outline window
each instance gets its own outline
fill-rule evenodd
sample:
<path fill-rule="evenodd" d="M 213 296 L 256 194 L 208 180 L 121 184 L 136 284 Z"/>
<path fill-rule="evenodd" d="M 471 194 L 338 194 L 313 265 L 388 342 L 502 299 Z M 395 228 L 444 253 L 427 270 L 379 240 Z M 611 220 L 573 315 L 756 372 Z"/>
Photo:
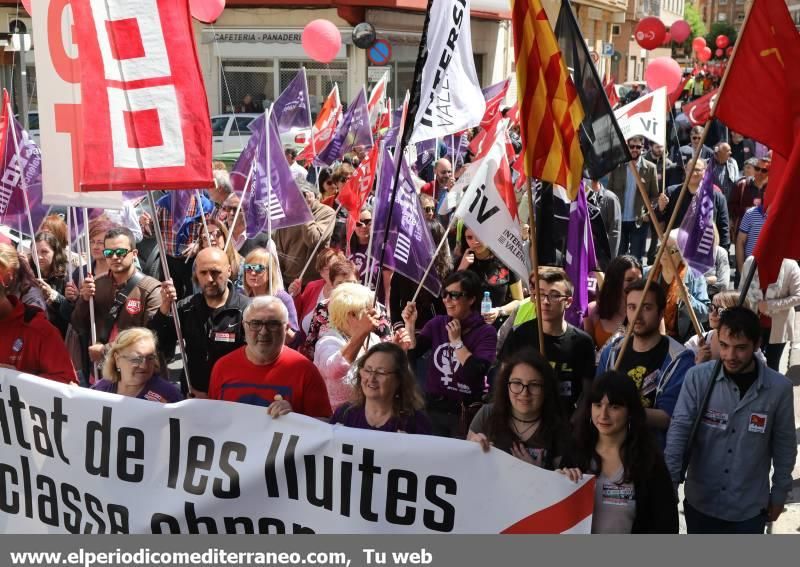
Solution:
<path fill-rule="evenodd" d="M 727 19 L 727 14 L 725 13 L 719 13 L 717 16 L 717 20 L 720 21 L 726 21 Z"/>
<path fill-rule="evenodd" d="M 211 124 L 212 132 L 212 136 L 224 136 L 226 127 L 228 122 L 229 118 L 228 116 L 221 116 L 212 119 Z"/>
<path fill-rule="evenodd" d="M 728 0 L 719 0 L 719 5 L 726 5 L 728 4 Z"/>
<path fill-rule="evenodd" d="M 227 113 L 237 111 L 241 112 L 242 101 L 246 95 L 250 95 L 254 103 L 262 108 L 265 102 L 270 103 L 275 99 L 272 60 L 227 60 L 222 63 L 220 84 L 221 92 L 221 111 Z"/>
<path fill-rule="evenodd" d="M 253 118 L 249 116 L 243 117 L 236 117 L 235 121 L 231 128 L 231 134 L 244 135 L 249 135 L 250 131 L 249 129 L 249 125 Z"/>
<path fill-rule="evenodd" d="M 743 22 L 745 15 L 743 12 L 740 12 L 736 14 L 736 21 L 739 22 Z"/>

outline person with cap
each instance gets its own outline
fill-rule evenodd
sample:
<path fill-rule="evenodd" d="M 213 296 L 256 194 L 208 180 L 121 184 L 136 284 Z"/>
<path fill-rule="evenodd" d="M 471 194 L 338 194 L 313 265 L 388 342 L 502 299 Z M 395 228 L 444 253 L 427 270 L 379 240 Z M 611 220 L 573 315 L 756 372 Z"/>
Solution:
<path fill-rule="evenodd" d="M 274 237 L 284 281 L 293 281 L 299 277 L 308 259 L 312 253 L 325 247 L 330 240 L 336 217 L 335 211 L 330 207 L 319 202 L 319 188 L 306 182 L 296 181 L 313 216 L 313 221 L 304 224 L 277 230 Z M 320 278 L 313 261 L 303 276 L 303 284 Z"/>

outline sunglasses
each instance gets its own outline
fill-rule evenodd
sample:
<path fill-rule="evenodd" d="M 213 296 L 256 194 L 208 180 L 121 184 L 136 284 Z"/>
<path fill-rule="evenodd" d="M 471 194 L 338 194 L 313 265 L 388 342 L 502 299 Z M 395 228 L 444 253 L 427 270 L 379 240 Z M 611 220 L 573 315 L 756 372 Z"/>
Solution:
<path fill-rule="evenodd" d="M 118 257 L 123 258 L 129 254 L 131 250 L 123 248 L 116 249 L 103 249 L 103 256 L 106 258 Z"/>
<path fill-rule="evenodd" d="M 245 271 L 249 271 L 256 274 L 260 274 L 266 270 L 266 266 L 262 264 L 245 264 L 244 267 Z"/>
<path fill-rule="evenodd" d="M 721 316 L 726 310 L 726 308 L 716 305 L 712 303 L 709 307 L 709 308 L 711 312 L 715 312 L 719 315 Z"/>
<path fill-rule="evenodd" d="M 441 298 L 446 299 L 457 300 L 467 295 L 466 293 L 461 291 L 444 291 Z"/>
<path fill-rule="evenodd" d="M 366 227 L 371 225 L 372 219 L 367 219 L 363 220 L 360 220 L 356 222 L 356 226 L 360 228 Z"/>
<path fill-rule="evenodd" d="M 427 213 L 433 212 L 435 211 L 435 207 L 424 207 L 424 211 Z"/>
<path fill-rule="evenodd" d="M 769 172 L 769 168 L 763 168 L 755 166 L 753 166 L 754 171 L 761 173 L 767 173 Z"/>
<path fill-rule="evenodd" d="M 636 149 L 641 150 L 643 147 L 643 145 L 634 144 L 630 144 L 628 145 L 629 149 Z"/>
<path fill-rule="evenodd" d="M 697 140 L 701 139 L 701 136 L 692 136 L 691 139 L 693 140 Z"/>

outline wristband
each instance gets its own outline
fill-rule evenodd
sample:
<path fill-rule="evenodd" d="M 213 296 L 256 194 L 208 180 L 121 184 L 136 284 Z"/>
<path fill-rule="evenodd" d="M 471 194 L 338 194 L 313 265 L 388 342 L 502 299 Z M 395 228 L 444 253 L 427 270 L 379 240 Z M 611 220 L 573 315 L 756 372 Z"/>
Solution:
<path fill-rule="evenodd" d="M 451 341 L 450 345 L 453 349 L 454 350 L 458 350 L 464 348 L 464 346 L 463 342 L 459 340 L 460 341 L 452 342 Z"/>

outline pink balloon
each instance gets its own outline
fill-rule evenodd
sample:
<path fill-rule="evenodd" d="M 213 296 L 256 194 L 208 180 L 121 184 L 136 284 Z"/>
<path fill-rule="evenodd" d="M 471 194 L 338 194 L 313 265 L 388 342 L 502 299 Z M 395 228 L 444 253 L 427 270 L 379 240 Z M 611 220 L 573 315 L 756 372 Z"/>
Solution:
<path fill-rule="evenodd" d="M 305 27 L 302 34 L 302 45 L 303 49 L 307 55 L 316 61 L 322 63 L 329 63 L 335 59 L 338 54 L 342 44 L 341 35 L 337 27 L 330 21 L 323 19 L 318 19 L 308 23 Z"/>
<path fill-rule="evenodd" d="M 644 76 L 648 87 L 651 91 L 662 87 L 666 87 L 667 93 L 671 93 L 677 88 L 680 83 L 681 77 L 681 70 L 680 66 L 676 61 L 669 57 L 661 57 L 651 60 L 648 64 Z"/>
<path fill-rule="evenodd" d="M 190 14 L 196 19 L 204 23 L 213 23 L 220 17 L 225 7 L 226 1 L 224 0 L 189 0 Z"/>
<path fill-rule="evenodd" d="M 717 50 L 716 48 L 715 55 L 718 57 L 722 57 L 722 56 L 724 53 L 723 49 L 718 48 Z"/>
<path fill-rule="evenodd" d="M 663 45 L 669 45 L 672 41 L 671 31 L 667 31 L 664 38 Z"/>
<path fill-rule="evenodd" d="M 692 44 L 694 51 L 699 52 L 704 48 L 706 47 L 706 40 L 702 37 L 697 37 L 693 39 Z"/>
<path fill-rule="evenodd" d="M 678 43 L 682 43 L 690 36 L 691 30 L 689 24 L 684 20 L 677 20 L 670 28 L 670 32 L 673 40 Z"/>
<path fill-rule="evenodd" d="M 706 62 L 710 60 L 712 55 L 712 52 L 710 48 L 706 46 L 697 52 L 697 56 L 698 60 L 702 62 Z"/>
<path fill-rule="evenodd" d="M 724 35 L 718 35 L 715 41 L 716 46 L 721 49 L 723 49 L 727 47 L 730 43 L 730 41 L 728 37 Z"/>
<path fill-rule="evenodd" d="M 33 15 L 32 14 L 31 0 L 22 0 L 22 3 L 25 9 L 29 15 Z"/>

